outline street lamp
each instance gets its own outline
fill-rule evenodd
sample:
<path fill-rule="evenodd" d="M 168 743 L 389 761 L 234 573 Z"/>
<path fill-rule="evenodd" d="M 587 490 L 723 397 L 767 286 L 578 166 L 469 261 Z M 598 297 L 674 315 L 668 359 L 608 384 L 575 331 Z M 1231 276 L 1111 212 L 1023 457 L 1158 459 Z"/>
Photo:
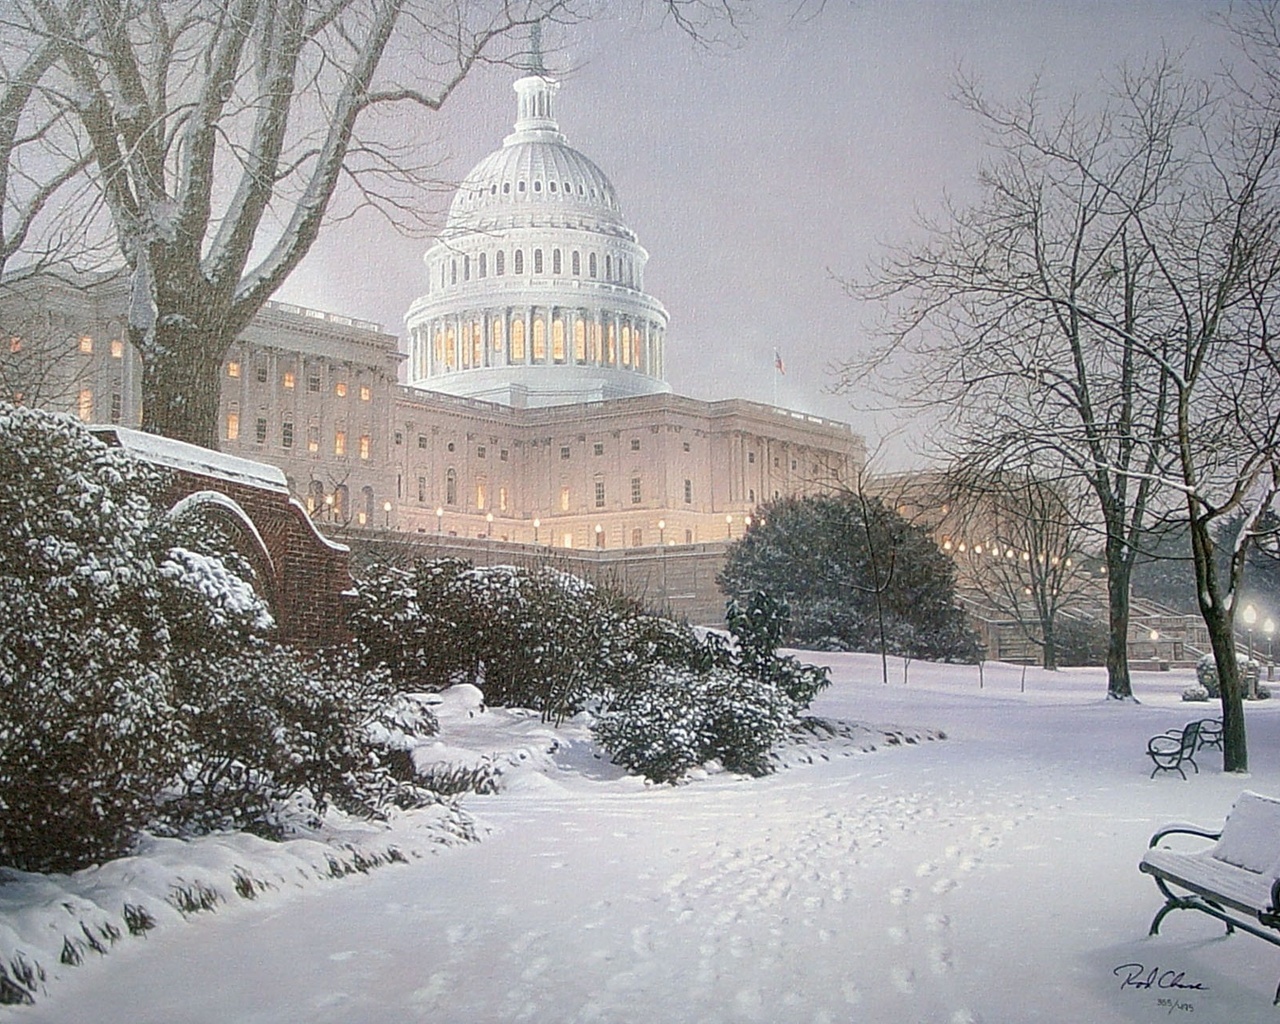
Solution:
<path fill-rule="evenodd" d="M 596 548 L 603 548 L 603 528 L 601 524 L 596 524 L 594 531 L 596 539 Z"/>
<path fill-rule="evenodd" d="M 1246 626 L 1248 642 L 1248 658 L 1249 664 L 1247 672 L 1247 678 L 1249 682 L 1249 698 L 1256 698 L 1256 676 L 1253 670 L 1253 628 L 1257 620 L 1257 611 L 1253 604 L 1247 604 L 1243 611 L 1243 616 Z"/>
<path fill-rule="evenodd" d="M 658 526 L 660 533 L 660 546 L 665 546 L 665 528 L 666 526 L 665 519 L 660 519 L 658 522 Z"/>
<path fill-rule="evenodd" d="M 1158 629 L 1152 629 L 1150 632 L 1149 637 L 1153 645 L 1153 657 L 1157 664 L 1159 663 L 1159 651 L 1158 644 L 1160 636 Z"/>
<path fill-rule="evenodd" d="M 540 518 L 535 517 L 533 521 L 534 533 L 534 543 L 536 546 L 539 542 L 539 538 Z"/>
<path fill-rule="evenodd" d="M 442 530 L 442 520 L 444 512 L 443 507 L 437 507 L 435 513 L 437 520 L 437 534 L 439 535 Z"/>
<path fill-rule="evenodd" d="M 492 512 L 486 514 L 486 521 L 487 525 L 486 530 L 486 537 L 491 539 L 492 533 L 492 525 L 494 521 L 494 516 Z"/>
<path fill-rule="evenodd" d="M 1263 627 L 1263 631 L 1267 638 L 1268 648 L 1268 681 L 1274 681 L 1274 664 L 1273 641 L 1276 624 L 1272 618 L 1268 617 L 1264 622 Z"/>
<path fill-rule="evenodd" d="M 731 538 L 732 515 L 728 513 L 725 517 L 726 529 L 726 534 L 727 538 Z"/>
<path fill-rule="evenodd" d="M 335 500 L 334 495 L 331 493 L 324 496 L 324 503 L 328 518 L 332 523 L 334 516 L 334 508 Z"/>
<path fill-rule="evenodd" d="M 389 500 L 384 502 L 383 508 L 384 510 L 384 526 L 389 529 L 389 518 L 392 507 L 392 503 Z"/>

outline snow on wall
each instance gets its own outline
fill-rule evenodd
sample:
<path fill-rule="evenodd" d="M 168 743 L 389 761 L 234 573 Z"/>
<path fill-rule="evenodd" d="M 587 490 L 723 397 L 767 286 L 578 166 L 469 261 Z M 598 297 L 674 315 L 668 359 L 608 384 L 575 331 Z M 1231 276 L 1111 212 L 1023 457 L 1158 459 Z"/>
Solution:
<path fill-rule="evenodd" d="M 114 426 L 105 428 L 94 428 L 92 432 L 103 440 L 113 439 L 121 448 L 150 463 L 231 482 L 245 483 L 283 493 L 288 493 L 287 478 L 279 468 L 255 461 L 223 453 L 192 444 L 133 429 Z"/>

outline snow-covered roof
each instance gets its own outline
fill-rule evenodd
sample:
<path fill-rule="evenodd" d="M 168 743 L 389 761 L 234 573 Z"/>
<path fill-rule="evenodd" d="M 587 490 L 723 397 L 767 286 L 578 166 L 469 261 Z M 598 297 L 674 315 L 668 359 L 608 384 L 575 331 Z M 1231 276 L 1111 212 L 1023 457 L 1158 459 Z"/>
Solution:
<path fill-rule="evenodd" d="M 149 433 L 117 426 L 93 428 L 93 433 L 102 439 L 114 442 L 135 456 L 151 463 L 231 482 L 246 483 L 281 493 L 288 493 L 287 479 L 283 471 L 277 467 Z"/>

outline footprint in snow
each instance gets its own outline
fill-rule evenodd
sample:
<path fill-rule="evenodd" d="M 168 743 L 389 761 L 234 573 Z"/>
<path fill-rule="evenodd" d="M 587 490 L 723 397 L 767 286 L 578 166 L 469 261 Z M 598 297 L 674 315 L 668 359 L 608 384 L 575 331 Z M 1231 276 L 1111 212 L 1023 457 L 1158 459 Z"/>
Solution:
<path fill-rule="evenodd" d="M 921 878 L 929 876 L 933 874 L 938 870 L 938 866 L 934 862 L 926 861 L 918 866 L 915 872 L 916 876 Z"/>
<path fill-rule="evenodd" d="M 948 915 L 939 913 L 930 913 L 925 915 L 924 920 L 927 929 L 934 933 L 940 933 L 949 929 L 951 921 Z"/>
<path fill-rule="evenodd" d="M 931 967 L 934 973 L 940 975 L 949 973 L 954 970 L 952 950 L 942 947 L 935 947 L 929 951 L 929 958 Z"/>
<path fill-rule="evenodd" d="M 653 954 L 654 948 L 651 928 L 647 926 L 640 926 L 633 929 L 631 933 L 633 951 L 637 956 L 648 957 Z"/>
<path fill-rule="evenodd" d="M 931 886 L 931 890 L 934 894 L 939 895 L 950 891 L 956 888 L 958 884 L 954 879 L 948 878 L 941 878 Z"/>
<path fill-rule="evenodd" d="M 913 897 L 913 892 L 911 888 L 904 886 L 898 886 L 888 892 L 890 903 L 896 906 L 904 905 L 910 902 Z"/>
<path fill-rule="evenodd" d="M 915 973 L 910 967 L 900 966 L 892 968 L 891 979 L 894 986 L 898 991 L 904 994 L 914 994 L 916 990 Z"/>

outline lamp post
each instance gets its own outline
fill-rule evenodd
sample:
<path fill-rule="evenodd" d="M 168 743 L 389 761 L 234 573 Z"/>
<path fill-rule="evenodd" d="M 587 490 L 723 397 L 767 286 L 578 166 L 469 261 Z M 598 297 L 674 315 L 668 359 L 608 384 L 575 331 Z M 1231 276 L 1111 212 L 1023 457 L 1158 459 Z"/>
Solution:
<path fill-rule="evenodd" d="M 384 527 L 389 529 L 389 518 L 392 507 L 392 503 L 389 500 L 384 502 L 383 506 L 384 514 Z"/>
<path fill-rule="evenodd" d="M 726 534 L 727 538 L 731 539 L 732 515 L 727 513 L 725 517 L 726 529 Z"/>
<path fill-rule="evenodd" d="M 442 522 L 444 511 L 442 507 L 437 507 L 435 513 L 437 520 L 437 535 L 439 536 L 442 531 Z"/>
<path fill-rule="evenodd" d="M 492 550 L 492 528 L 494 517 L 492 512 L 486 513 L 486 565 L 493 565 Z"/>
<path fill-rule="evenodd" d="M 333 523 L 334 517 L 334 510 L 335 500 L 334 495 L 331 493 L 324 496 L 324 503 L 328 520 Z"/>
<path fill-rule="evenodd" d="M 1268 662 L 1267 675 L 1268 681 L 1273 681 L 1275 664 L 1274 662 L 1273 643 L 1274 634 L 1276 626 L 1275 621 L 1270 617 L 1265 619 L 1263 626 L 1263 631 L 1267 638 L 1268 650 Z"/>
<path fill-rule="evenodd" d="M 666 527 L 665 519 L 660 519 L 658 522 L 658 526 L 660 534 L 660 546 L 665 547 L 665 525 Z"/>
<path fill-rule="evenodd" d="M 1253 604 L 1247 604 L 1243 610 L 1243 616 L 1246 627 L 1248 642 L 1248 657 L 1249 665 L 1246 672 L 1249 683 L 1249 695 L 1251 699 L 1256 697 L 1256 677 L 1252 671 L 1253 653 L 1253 630 L 1257 620 L 1257 611 Z"/>
<path fill-rule="evenodd" d="M 534 533 L 534 541 L 535 547 L 539 542 L 539 538 L 540 518 L 535 517 L 533 521 Z"/>
<path fill-rule="evenodd" d="M 596 548 L 603 548 L 603 526 L 597 523 L 594 529 Z"/>
<path fill-rule="evenodd" d="M 1159 651 L 1158 644 L 1160 636 L 1158 629 L 1152 629 L 1150 632 L 1149 637 L 1153 645 L 1153 658 L 1159 666 Z"/>

